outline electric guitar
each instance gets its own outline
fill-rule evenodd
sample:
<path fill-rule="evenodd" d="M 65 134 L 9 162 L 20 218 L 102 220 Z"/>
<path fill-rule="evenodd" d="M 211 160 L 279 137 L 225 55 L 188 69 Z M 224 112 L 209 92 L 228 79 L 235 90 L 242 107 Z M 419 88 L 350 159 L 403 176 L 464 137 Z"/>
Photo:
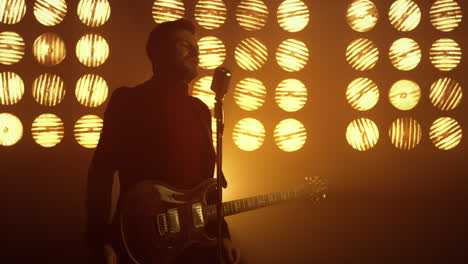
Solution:
<path fill-rule="evenodd" d="M 137 264 L 167 264 L 174 260 L 184 249 L 195 243 L 216 243 L 216 236 L 208 232 L 210 222 L 216 222 L 217 216 L 217 209 L 216 204 L 209 204 L 208 194 L 216 193 L 216 179 L 208 179 L 190 190 L 180 190 L 159 182 L 150 180 L 139 182 L 129 189 L 121 202 L 120 219 L 120 228 L 122 243 L 129 257 Z M 276 192 L 222 203 L 223 216 L 228 216 L 252 210 L 303 197 L 310 197 L 316 200 L 325 197 L 325 183 L 318 177 L 307 177 L 305 187 L 285 192 Z"/>

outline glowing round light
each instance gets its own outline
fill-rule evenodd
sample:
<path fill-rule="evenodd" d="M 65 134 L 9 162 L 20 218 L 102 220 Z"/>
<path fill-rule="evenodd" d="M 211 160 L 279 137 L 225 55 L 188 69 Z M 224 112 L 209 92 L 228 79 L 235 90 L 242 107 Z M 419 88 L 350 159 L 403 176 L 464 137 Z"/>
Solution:
<path fill-rule="evenodd" d="M 206 29 L 210 30 L 218 28 L 225 22 L 227 14 L 226 6 L 223 0 L 199 0 L 195 7 L 195 19 L 199 25 Z"/>
<path fill-rule="evenodd" d="M 369 150 L 374 147 L 377 143 L 379 138 L 379 131 L 377 126 L 372 120 L 365 118 L 360 118 L 351 122 L 347 127 L 346 136 L 348 144 L 353 148 L 360 151 L 365 151 Z"/>
<path fill-rule="evenodd" d="M 22 20 L 26 12 L 26 5 L 24 0 L 0 0 L 0 23 L 9 24 L 9 25 L 18 23 Z"/>
<path fill-rule="evenodd" d="M 97 146 L 103 126 L 103 120 L 99 116 L 93 115 L 85 115 L 79 119 L 76 123 L 74 127 L 74 135 L 77 142 L 82 146 L 86 148 L 94 148 Z"/>
<path fill-rule="evenodd" d="M 24 55 L 25 49 L 25 44 L 23 38 L 18 34 L 14 32 L 5 31 L 0 33 L 0 63 L 6 65 L 11 65 L 20 61 Z"/>
<path fill-rule="evenodd" d="M 215 37 L 211 36 L 207 36 L 202 38 L 198 41 L 199 51 L 199 59 L 200 61 L 199 66 L 205 69 L 214 69 L 223 64 L 226 57 L 226 50 L 223 42 L 219 39 Z"/>
<path fill-rule="evenodd" d="M 457 121 L 449 117 L 443 117 L 434 121 L 430 129 L 430 138 L 433 144 L 438 148 L 442 150 L 449 150 L 455 148 L 461 142 L 462 136 L 462 129 L 460 125 L 459 125 Z"/>
<path fill-rule="evenodd" d="M 32 90 L 33 96 L 38 103 L 45 106 L 54 106 L 60 103 L 64 98 L 66 91 L 64 87 L 64 82 L 60 76 L 52 74 L 46 73 L 36 78 L 33 83 Z"/>
<path fill-rule="evenodd" d="M 215 100 L 215 93 L 211 90 L 212 76 L 205 76 L 196 81 L 193 87 L 192 92 L 192 96 L 198 98 L 204 102 L 209 108 L 209 109 L 213 109 L 214 108 Z"/>
<path fill-rule="evenodd" d="M 256 150 L 261 147 L 264 141 L 265 137 L 265 131 L 264 127 L 261 122 L 253 118 L 244 118 L 237 122 L 233 130 L 233 138 L 234 142 L 241 150 L 248 151 L 252 151 Z"/>
<path fill-rule="evenodd" d="M 298 150 L 302 148 L 306 142 L 307 136 L 307 131 L 302 123 L 294 119 L 287 119 L 282 121 L 275 127 L 274 132 L 274 139 L 277 146 L 282 150 L 288 152 L 293 152 Z"/>
<path fill-rule="evenodd" d="M 433 105 L 441 110 L 446 111 L 452 110 L 456 108 L 460 103 L 462 99 L 462 89 L 459 83 L 455 81 L 450 78 L 440 78 L 431 85 L 429 97 Z"/>
<path fill-rule="evenodd" d="M 97 27 L 102 25 L 106 23 L 110 17 L 111 9 L 108 0 L 80 0 L 77 10 L 78 16 L 82 23 L 90 27 Z"/>
<path fill-rule="evenodd" d="M 46 113 L 37 117 L 33 122 L 31 130 L 32 136 L 36 143 L 44 147 L 54 147 L 62 141 L 64 134 L 64 125 L 61 119 L 55 115 L 50 113 Z"/>
<path fill-rule="evenodd" d="M 362 78 L 362 77 L 354 80 L 349 84 L 347 88 L 346 95 L 348 102 L 355 110 L 362 111 L 366 111 L 372 109 L 377 103 L 379 99 L 379 90 L 377 85 L 371 80 L 367 78 Z"/>
<path fill-rule="evenodd" d="M 395 41 L 392 45 L 390 49 L 389 54 L 390 60 L 395 68 L 404 71 L 408 71 L 414 69 L 420 63 L 421 59 L 421 50 L 418 44 L 414 40 L 407 38 L 402 38 Z"/>
<path fill-rule="evenodd" d="M 75 94 L 78 101 L 83 105 L 89 107 L 96 107 L 101 105 L 107 99 L 108 93 L 108 86 L 106 81 L 101 77 L 97 75 L 93 74 L 87 74 L 79 79 L 76 85 Z"/>
<path fill-rule="evenodd" d="M 377 63 L 379 57 L 379 53 L 378 49 L 375 44 L 371 41 L 367 39 L 359 38 L 350 43 L 347 48 L 346 53 L 346 59 L 349 64 L 356 70 L 361 71 L 365 71 L 374 68 Z"/>
<path fill-rule="evenodd" d="M 48 66 L 54 66 L 60 63 L 65 59 L 66 55 L 66 47 L 64 41 L 57 35 L 53 33 L 45 33 L 36 39 L 33 45 L 33 52 L 36 59 L 39 63 Z"/>
<path fill-rule="evenodd" d="M 275 100 L 279 107 L 283 110 L 289 112 L 294 112 L 302 109 L 305 104 L 307 100 L 308 95 L 306 86 L 300 81 L 296 79 L 287 79 L 280 82 L 276 88 L 275 93 Z"/>
<path fill-rule="evenodd" d="M 36 0 L 34 6 L 34 14 L 38 22 L 46 26 L 53 26 L 58 24 L 62 22 L 67 12 L 67 5 L 65 0 Z"/>
<path fill-rule="evenodd" d="M 377 23 L 379 18 L 378 13 L 377 7 L 372 1 L 368 0 L 354 0 L 349 6 L 347 10 L 347 21 L 349 26 L 354 30 L 358 32 L 365 32 L 369 31 L 374 28 Z"/>
<path fill-rule="evenodd" d="M 278 24 L 285 30 L 291 32 L 297 32 L 303 30 L 307 25 L 309 21 L 309 11 L 307 5 L 303 1 L 297 0 L 284 0 L 280 5 L 277 12 Z"/>
<path fill-rule="evenodd" d="M 307 63 L 309 55 L 309 52 L 307 48 L 306 44 L 301 41 L 294 39 L 287 39 L 281 42 L 276 53 L 276 59 L 279 66 L 284 70 L 289 72 L 293 72 L 298 71 L 304 68 Z"/>
<path fill-rule="evenodd" d="M 452 31 L 459 26 L 462 19 L 462 12 L 461 8 L 457 2 L 452 0 L 438 0 L 434 2 L 430 9 L 430 20 L 433 26 L 437 29 L 444 32 L 448 32 Z"/>
<path fill-rule="evenodd" d="M 107 59 L 109 55 L 109 47 L 107 41 L 102 36 L 95 34 L 86 34 L 79 40 L 76 46 L 76 54 L 79 61 L 84 65 L 90 67 L 97 67 L 103 64 Z"/>
<path fill-rule="evenodd" d="M 268 10 L 266 4 L 261 0 L 242 0 L 239 4 L 236 11 L 236 17 L 237 21 L 242 28 L 248 31 L 252 31 L 257 30 L 262 28 L 266 25 L 268 14 Z"/>
<path fill-rule="evenodd" d="M 255 38 L 247 38 L 240 42 L 237 46 L 235 50 L 235 59 L 238 65 L 243 69 L 249 71 L 254 71 L 260 69 L 265 63 L 268 57 L 268 53 L 267 48 L 265 45 Z"/>
<path fill-rule="evenodd" d="M 414 29 L 419 25 L 421 18 L 421 10 L 417 4 L 410 0 L 397 0 L 392 3 L 389 12 L 389 18 L 390 22 L 397 30 L 405 32 L 410 31 Z"/>
<path fill-rule="evenodd" d="M 22 137 L 23 133 L 23 127 L 21 121 L 15 116 L 11 114 L 7 113 L 0 113 L 0 146 L 12 146 L 16 144 Z"/>
<path fill-rule="evenodd" d="M 177 20 L 183 18 L 185 11 L 184 3 L 180 0 L 156 0 L 153 4 L 152 10 L 152 14 L 153 18 L 156 23 L 160 23 L 172 21 Z"/>
<path fill-rule="evenodd" d="M 389 136 L 393 145 L 397 148 L 401 150 L 410 150 L 414 148 L 419 144 L 422 137 L 422 131 L 421 127 L 417 121 L 409 117 L 405 117 L 403 118 L 399 118 L 393 121 L 391 126 L 389 130 Z"/>
<path fill-rule="evenodd" d="M 0 105 L 12 105 L 17 103 L 23 97 L 24 93 L 24 83 L 20 76 L 12 72 L 0 72 Z"/>
<path fill-rule="evenodd" d="M 245 78 L 240 81 L 236 86 L 234 94 L 234 99 L 238 106 L 244 110 L 249 111 L 257 110 L 264 104 L 266 95 L 266 88 L 263 83 L 259 80 L 254 78 Z"/>
<path fill-rule="evenodd" d="M 430 59 L 433 65 L 438 69 L 442 71 L 450 71 L 458 66 L 461 60 L 462 56 L 462 52 L 460 47 L 456 41 L 447 38 L 443 38 L 436 41 L 432 46 L 430 50 Z"/>
<path fill-rule="evenodd" d="M 419 102 L 421 97 L 421 90 L 418 84 L 412 81 L 408 80 L 400 80 L 393 84 L 389 91 L 389 99 L 392 105 L 396 108 L 400 110 L 405 111 L 413 109 Z"/>

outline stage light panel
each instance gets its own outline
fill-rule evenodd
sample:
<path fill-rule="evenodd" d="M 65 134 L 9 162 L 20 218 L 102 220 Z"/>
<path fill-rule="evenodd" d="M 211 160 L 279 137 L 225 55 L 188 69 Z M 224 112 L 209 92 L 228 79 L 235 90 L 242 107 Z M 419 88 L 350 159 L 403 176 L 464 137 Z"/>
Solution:
<path fill-rule="evenodd" d="M 241 68 L 247 71 L 254 71 L 260 69 L 266 62 L 268 58 L 268 54 L 267 47 L 262 42 L 255 38 L 248 38 L 241 41 L 237 46 L 235 50 L 235 54 L 234 54 L 236 62 Z"/>
<path fill-rule="evenodd" d="M 293 152 L 298 150 L 302 148 L 306 142 L 307 138 L 307 132 L 303 124 L 297 120 L 293 119 L 285 119 L 276 126 L 274 130 L 274 139 L 277 146 L 282 150 L 286 152 Z"/>
<path fill-rule="evenodd" d="M 432 5 L 429 12 L 431 24 L 438 30 L 444 32 L 448 32 L 452 31 L 458 27 L 461 22 L 462 18 L 462 10 L 460 6 L 456 1 L 450 0 L 436 0 Z"/>
<path fill-rule="evenodd" d="M 103 120 L 99 116 L 93 115 L 85 115 L 78 119 L 74 127 L 74 135 L 77 142 L 82 146 L 86 148 L 94 148 L 97 146 L 103 126 Z"/>
<path fill-rule="evenodd" d="M 348 46 L 346 52 L 346 59 L 350 66 L 356 70 L 361 71 L 365 71 L 370 70 L 375 67 L 378 61 L 379 57 L 379 52 L 377 47 L 372 41 L 363 38 L 359 38 L 351 42 Z"/>
<path fill-rule="evenodd" d="M 0 113 L 0 146 L 4 146 L 7 147 L 15 145 L 23 136 L 23 126 L 19 118 L 12 114 L 8 113 Z"/>
<path fill-rule="evenodd" d="M 0 23 L 6 24 L 10 25 L 18 23 L 22 20 L 25 15 L 26 11 L 26 5 L 24 0 L 0 0 Z"/>
<path fill-rule="evenodd" d="M 213 36 L 207 36 L 202 38 L 198 41 L 199 51 L 199 66 L 205 69 L 214 69 L 223 64 L 225 60 L 226 56 L 226 49 L 224 43 L 219 39 Z"/>
<path fill-rule="evenodd" d="M 0 33 L 0 63 L 6 65 L 10 65 L 14 64 L 18 62 L 23 58 L 25 51 L 25 43 L 22 37 L 17 33 L 9 31 L 5 31 Z"/>
<path fill-rule="evenodd" d="M 199 98 L 202 101 L 210 108 L 208 109 L 212 109 L 214 108 L 215 100 L 215 93 L 211 90 L 211 86 L 213 77 L 211 76 L 206 76 L 197 80 L 193 86 L 192 92 L 192 96 Z"/>
<path fill-rule="evenodd" d="M 20 101 L 24 94 L 24 83 L 21 77 L 15 73 L 11 72 L 0 72 L 0 105 L 11 105 L 15 104 Z"/>
<path fill-rule="evenodd" d="M 251 111 L 259 109 L 263 105 L 265 101 L 266 93 L 266 88 L 263 83 L 259 80 L 255 78 L 244 78 L 236 84 L 234 94 L 234 98 L 237 105 L 242 109 L 247 111 Z"/>
<path fill-rule="evenodd" d="M 300 81 L 296 79 L 287 79 L 280 82 L 276 88 L 275 93 L 275 100 L 278 106 L 283 110 L 287 112 L 294 112 L 299 110 L 303 108 L 307 101 L 308 95 L 306 86 Z"/>
<path fill-rule="evenodd" d="M 49 107 L 55 106 L 60 103 L 64 99 L 66 91 L 64 86 L 64 82 L 60 76 L 54 74 L 46 73 L 42 74 L 35 79 L 32 86 L 32 93 L 35 100 L 40 104 L 46 106 L 51 106 Z"/>
<path fill-rule="evenodd" d="M 367 78 L 361 77 L 352 81 L 348 86 L 346 92 L 346 97 L 348 102 L 355 110 L 362 111 L 366 111 L 371 109 L 378 103 L 379 97 L 379 90 L 377 85 L 371 80 Z"/>
<path fill-rule="evenodd" d="M 48 66 L 54 66 L 60 64 L 66 57 L 67 50 L 64 42 L 57 34 L 51 33 L 45 33 L 38 37 L 35 41 L 33 45 L 33 50 L 34 56 L 39 63 Z"/>
<path fill-rule="evenodd" d="M 442 38 L 435 41 L 432 46 L 430 50 L 430 58 L 431 62 L 435 67 L 441 71 L 450 71 L 457 67 L 461 61 L 462 57 L 462 52 L 460 47 L 457 42 L 451 39 L 447 38 Z"/>
<path fill-rule="evenodd" d="M 210 30 L 218 28 L 225 22 L 227 14 L 226 6 L 223 0 L 199 0 L 195 7 L 195 19 L 199 25 L 206 29 Z"/>
<path fill-rule="evenodd" d="M 242 0 L 239 4 L 236 11 L 236 19 L 240 26 L 244 29 L 248 31 L 258 30 L 264 27 L 266 24 L 268 16 L 268 8 L 262 0 Z"/>
<path fill-rule="evenodd" d="M 348 126 L 346 132 L 346 138 L 348 143 L 353 149 L 361 151 L 366 151 L 371 149 L 377 144 L 379 137 L 379 131 L 377 126 L 372 120 L 365 118 L 360 118 L 352 121 Z"/>
<path fill-rule="evenodd" d="M 367 32 L 373 29 L 377 23 L 379 18 L 378 11 L 376 5 L 372 1 L 368 0 L 355 0 L 348 6 L 347 13 L 347 21 L 349 26 L 354 30 L 358 32 Z"/>
<path fill-rule="evenodd" d="M 417 67 L 421 60 L 422 53 L 420 48 L 418 44 L 413 40 L 409 38 L 400 38 L 394 42 L 390 48 L 389 53 L 389 57 L 391 62 L 396 69 L 403 71 L 408 71 L 412 70 Z"/>
<path fill-rule="evenodd" d="M 94 74 L 87 74 L 80 78 L 77 82 L 75 91 L 75 95 L 78 101 L 83 105 L 89 107 L 97 107 L 104 103 L 107 98 L 108 94 L 108 87 L 107 83 L 101 76 Z"/>
<path fill-rule="evenodd" d="M 76 55 L 79 61 L 84 65 L 90 67 L 97 67 L 102 65 L 107 59 L 109 55 L 109 46 L 105 38 L 97 34 L 87 34 L 80 38 L 81 39 L 77 42 L 76 49 Z"/>
<path fill-rule="evenodd" d="M 444 78 L 440 78 L 433 83 L 430 88 L 430 93 L 429 97 L 433 105 L 439 109 L 443 111 L 449 111 L 455 109 L 460 103 L 462 99 L 462 89 L 460 84 L 451 78 L 446 77 Z"/>
<path fill-rule="evenodd" d="M 449 117 L 441 117 L 433 122 L 430 128 L 430 138 L 432 142 L 438 149 L 445 150 L 449 150 L 454 148 L 458 146 L 461 141 L 463 133 L 461 127 L 457 121 Z"/>
<path fill-rule="evenodd" d="M 234 142 L 241 150 L 248 151 L 252 151 L 256 150 L 261 147 L 264 141 L 265 137 L 265 130 L 263 124 L 259 121 L 253 118 L 244 118 L 237 122 L 233 130 L 233 138 Z"/>
<path fill-rule="evenodd" d="M 412 109 L 417 106 L 420 100 L 421 96 L 421 90 L 419 86 L 416 82 L 408 80 L 399 80 L 393 84 L 389 91 L 389 100 L 394 107 L 398 109 L 403 111 L 407 111 Z"/>
<path fill-rule="evenodd" d="M 67 5 L 65 0 L 35 0 L 34 7 L 34 14 L 38 22 L 46 26 L 54 26 L 62 22 L 64 18 L 67 13 Z"/>
<path fill-rule="evenodd" d="M 393 121 L 389 130 L 389 136 L 392 143 L 395 147 L 401 150 L 409 150 L 413 149 L 420 143 L 422 136 L 422 130 L 420 125 L 417 121 L 412 118 L 408 117 L 403 117 L 397 119 Z"/>
<path fill-rule="evenodd" d="M 158 23 L 173 21 L 183 18 L 185 13 L 185 9 L 183 1 L 179 0 L 156 0 L 153 4 L 152 11 L 152 15 L 155 22 Z"/>
<path fill-rule="evenodd" d="M 280 27 L 289 32 L 298 32 L 304 29 L 307 25 L 309 21 L 309 11 L 307 5 L 303 1 L 297 0 L 284 0 L 279 6 L 277 11 L 277 15 L 278 23 Z"/>
<path fill-rule="evenodd" d="M 35 142 L 41 146 L 48 148 L 53 147 L 60 143 L 64 136 L 64 125 L 61 119 L 57 116 L 48 112 L 37 117 L 33 122 L 31 130 L 32 136 Z"/>
<path fill-rule="evenodd" d="M 416 28 L 419 24 L 421 19 L 421 10 L 417 4 L 410 0 L 395 0 L 390 7 L 389 14 L 388 13 L 390 23 L 394 26 L 397 30 L 405 32 L 411 31 Z"/>
<path fill-rule="evenodd" d="M 290 72 L 294 72 L 299 71 L 304 68 L 308 61 L 309 56 L 309 52 L 307 47 L 305 43 L 299 40 L 290 38 L 291 39 L 287 39 L 280 43 L 276 53 L 276 59 L 279 66 L 284 70 Z"/>
<path fill-rule="evenodd" d="M 77 9 L 77 13 L 79 18 L 82 23 L 90 27 L 96 27 L 101 26 L 107 22 L 110 16 L 111 12 L 111 8 L 108 0 L 80 0 Z"/>

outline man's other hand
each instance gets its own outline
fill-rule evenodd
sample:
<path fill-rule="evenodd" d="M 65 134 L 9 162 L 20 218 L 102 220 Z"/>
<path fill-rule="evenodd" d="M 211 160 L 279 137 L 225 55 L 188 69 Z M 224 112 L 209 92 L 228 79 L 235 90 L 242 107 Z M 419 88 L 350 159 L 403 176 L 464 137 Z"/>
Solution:
<path fill-rule="evenodd" d="M 240 250 L 234 246 L 234 245 L 230 239 L 225 238 L 224 240 L 223 238 L 223 244 L 227 259 L 229 264 L 239 264 L 240 262 Z"/>

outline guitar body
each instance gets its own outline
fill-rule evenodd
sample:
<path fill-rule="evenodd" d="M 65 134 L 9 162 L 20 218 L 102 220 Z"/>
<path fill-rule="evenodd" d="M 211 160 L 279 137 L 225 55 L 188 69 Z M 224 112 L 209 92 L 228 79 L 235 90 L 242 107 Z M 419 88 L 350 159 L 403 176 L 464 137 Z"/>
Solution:
<path fill-rule="evenodd" d="M 205 218 L 207 203 L 207 195 L 216 189 L 216 179 L 209 179 L 190 190 L 179 190 L 159 182 L 150 180 L 139 182 L 129 189 L 121 200 L 120 221 L 120 227 L 122 242 L 127 254 L 135 263 L 146 264 L 169 264 L 188 247 L 194 243 L 215 243 L 216 238 L 208 235 Z"/>

